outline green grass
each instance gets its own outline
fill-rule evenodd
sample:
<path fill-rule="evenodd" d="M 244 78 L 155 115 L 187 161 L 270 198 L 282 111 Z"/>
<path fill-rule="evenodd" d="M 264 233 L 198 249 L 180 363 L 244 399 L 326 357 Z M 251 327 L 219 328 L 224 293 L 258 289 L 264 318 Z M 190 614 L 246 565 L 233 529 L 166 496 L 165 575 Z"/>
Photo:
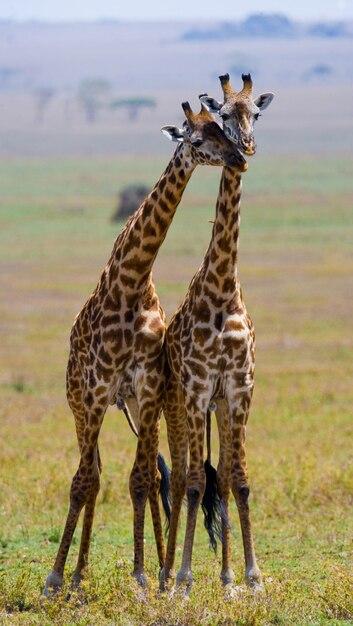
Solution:
<path fill-rule="evenodd" d="M 40 593 L 58 546 L 67 508 L 70 481 L 78 462 L 73 420 L 65 401 L 65 371 L 70 327 L 74 317 L 93 288 L 120 227 L 109 222 L 119 187 L 134 180 L 152 184 L 165 165 L 156 159 L 15 160 L 0 164 L 0 260 L 1 264 L 0 343 L 1 432 L 0 449 L 0 623 L 54 625 L 128 624 L 169 625 L 351 624 L 353 620 L 351 558 L 353 476 L 352 471 L 353 339 L 351 334 L 353 277 L 352 161 L 345 159 L 265 159 L 259 154 L 244 177 L 240 263 L 245 298 L 257 330 L 257 366 L 255 395 L 248 428 L 248 462 L 252 490 L 251 509 L 259 563 L 264 574 L 265 594 L 257 598 L 246 592 L 237 600 L 225 603 L 219 581 L 220 556 L 210 553 L 200 517 L 194 548 L 195 585 L 189 602 L 157 596 L 157 561 L 149 515 L 146 530 L 146 560 L 151 589 L 146 603 L 139 602 L 131 576 L 133 548 L 128 478 L 134 458 L 135 442 L 121 414 L 109 409 L 101 433 L 103 474 L 94 527 L 90 566 L 84 586 L 85 604 L 75 597 L 66 602 L 65 594 L 50 602 L 41 600 Z M 209 241 L 220 170 L 200 167 L 187 190 L 156 264 L 155 279 L 163 304 L 170 315 L 180 301 Z M 232 505 L 234 539 L 233 562 L 238 583 L 242 581 L 243 561 L 239 527 L 235 509 Z M 80 534 L 79 528 L 67 562 L 66 582 L 74 568 Z M 161 449 L 167 454 L 165 428 L 162 422 Z M 181 530 L 176 555 L 179 564 L 183 535 Z"/>

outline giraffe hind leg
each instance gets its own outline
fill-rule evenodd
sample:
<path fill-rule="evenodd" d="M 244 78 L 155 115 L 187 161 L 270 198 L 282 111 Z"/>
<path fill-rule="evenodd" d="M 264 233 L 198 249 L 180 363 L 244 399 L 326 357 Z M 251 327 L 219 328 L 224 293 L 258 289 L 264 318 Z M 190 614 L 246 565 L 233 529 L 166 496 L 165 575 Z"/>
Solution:
<path fill-rule="evenodd" d="M 94 472 L 96 479 L 93 484 L 84 506 L 84 515 L 78 560 L 72 579 L 72 588 L 74 589 L 78 587 L 82 579 L 84 569 L 88 563 L 88 557 L 90 545 L 92 528 L 96 501 L 99 490 L 101 467 L 98 445 L 97 444 L 95 451 L 94 468 Z"/>
<path fill-rule="evenodd" d="M 93 404 L 89 409 L 75 399 L 74 404 L 69 394 L 70 387 L 68 387 L 68 395 L 69 403 L 74 413 L 77 433 L 81 455 L 78 469 L 72 480 L 70 492 L 70 505 L 62 537 L 53 568 L 48 577 L 45 584 L 44 595 L 49 596 L 58 591 L 62 587 L 64 569 L 68 553 L 81 510 L 85 507 L 85 512 L 79 557 L 74 576 L 74 585 L 81 578 L 83 569 L 87 563 L 95 503 L 100 483 L 100 461 L 98 447 L 98 437 L 106 408 L 102 406 L 101 400 L 98 405 Z M 84 429 L 84 425 L 90 426 Z"/>
<path fill-rule="evenodd" d="M 177 535 L 179 518 L 186 487 L 187 457 L 188 446 L 187 433 L 187 425 L 184 404 L 178 384 L 175 379 L 170 378 L 167 388 L 164 410 L 164 414 L 166 421 L 169 446 L 172 463 L 172 468 L 170 481 L 171 503 L 171 514 L 169 528 L 167 548 L 165 564 L 160 574 L 160 591 L 166 591 L 168 584 L 172 577 L 172 570 L 174 565 Z"/>
<path fill-rule="evenodd" d="M 149 501 L 153 525 L 158 558 L 161 567 L 163 563 L 165 554 L 164 550 L 163 533 L 159 507 L 159 497 L 162 472 L 157 469 L 158 436 L 159 428 L 159 419 L 160 409 L 157 402 L 151 414 L 148 410 L 148 423 L 145 424 L 144 411 L 139 409 L 144 403 L 138 392 L 138 397 L 129 397 L 122 401 L 125 406 L 124 412 L 131 428 L 138 439 L 135 462 L 130 478 L 130 491 L 134 512 L 135 562 L 133 574 L 139 584 L 144 588 L 147 584 L 143 569 L 143 552 L 141 555 L 141 522 L 144 526 L 144 513 L 141 517 L 141 506 L 144 510 L 145 504 L 142 500 L 146 498 L 145 490 L 147 489 L 147 497 Z M 163 497 L 168 500 L 167 487 L 168 478 L 167 474 L 168 470 L 166 464 L 160 461 L 159 464 L 163 472 Z M 144 454 L 148 460 L 148 480 L 145 486 L 140 472 Z M 147 449 L 145 454 L 143 450 L 146 445 L 146 433 L 153 449 Z M 145 442 L 140 440 L 141 425 Z M 121 404 L 118 408 L 122 408 Z"/>
<path fill-rule="evenodd" d="M 222 517 L 222 565 L 220 577 L 224 586 L 231 592 L 232 584 L 234 580 L 234 573 L 231 567 L 230 554 L 230 545 L 231 531 L 228 512 L 232 459 L 231 435 L 227 404 L 225 400 L 220 400 L 216 410 L 216 414 L 220 445 L 219 454 L 219 461 L 217 471 L 218 490 L 221 501 L 222 509 L 224 513 Z"/>
<path fill-rule="evenodd" d="M 231 487 L 236 502 L 241 528 L 244 552 L 245 566 L 245 580 L 248 586 L 255 591 L 260 591 L 262 588 L 261 572 L 257 564 L 250 518 L 250 513 L 248 500 L 250 491 L 248 479 L 245 448 L 246 425 L 248 418 L 251 399 L 251 390 L 233 395 L 230 402 L 231 435 L 233 450 L 233 461 Z"/>

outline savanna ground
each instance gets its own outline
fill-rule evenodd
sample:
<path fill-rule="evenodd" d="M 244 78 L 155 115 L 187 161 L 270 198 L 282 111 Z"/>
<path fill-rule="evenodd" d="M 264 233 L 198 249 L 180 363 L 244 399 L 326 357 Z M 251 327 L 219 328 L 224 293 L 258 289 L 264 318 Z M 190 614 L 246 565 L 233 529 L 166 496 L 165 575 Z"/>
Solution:
<path fill-rule="evenodd" d="M 69 485 L 78 460 L 73 420 L 65 401 L 65 372 L 70 325 L 95 284 L 120 226 L 108 222 L 119 186 L 135 180 L 152 184 L 165 165 L 159 159 L 75 159 L 1 161 L 1 297 L 0 310 L 1 353 L 0 602 L 1 624 L 153 624 L 157 625 L 242 624 L 351 624 L 353 620 L 351 562 L 353 483 L 351 459 L 353 387 L 352 335 L 351 331 L 353 278 L 352 160 L 342 157 L 264 159 L 259 154 L 244 177 L 241 240 L 241 277 L 247 305 L 257 330 L 257 363 L 256 388 L 248 430 L 248 462 L 252 490 L 251 507 L 259 563 L 264 574 L 265 594 L 254 597 L 247 591 L 237 600 L 225 603 L 219 581 L 220 556 L 210 552 L 200 516 L 194 551 L 195 582 L 190 601 L 157 597 L 157 562 L 149 514 L 146 531 L 146 562 L 151 586 L 147 603 L 139 603 L 131 576 L 133 548 L 128 479 L 134 456 L 135 440 L 121 413 L 112 409 L 107 413 L 101 435 L 103 474 L 94 527 L 90 564 L 84 587 L 87 603 L 61 595 L 51 602 L 41 600 L 41 590 L 57 549 L 67 509 Z M 161 299 L 169 315 L 179 302 L 202 257 L 209 239 L 220 171 L 205 168 L 195 173 L 158 259 L 155 275 Z M 237 581 L 243 580 L 243 557 L 237 515 L 232 507 L 234 539 L 233 558 Z M 66 582 L 74 567 L 80 536 L 79 528 L 67 562 Z M 162 420 L 161 449 L 167 454 L 165 428 Z M 180 563 L 182 535 L 180 531 L 177 558 Z"/>

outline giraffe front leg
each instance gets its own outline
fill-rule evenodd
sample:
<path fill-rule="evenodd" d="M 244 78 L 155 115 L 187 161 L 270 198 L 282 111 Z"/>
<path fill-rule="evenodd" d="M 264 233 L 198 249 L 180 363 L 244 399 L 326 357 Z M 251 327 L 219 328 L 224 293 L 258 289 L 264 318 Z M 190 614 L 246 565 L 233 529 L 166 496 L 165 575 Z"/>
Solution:
<path fill-rule="evenodd" d="M 231 488 L 236 501 L 241 528 L 244 552 L 245 566 L 245 580 L 248 586 L 255 591 L 259 591 L 263 589 L 262 582 L 261 573 L 257 563 L 251 526 L 249 505 L 248 500 L 250 491 L 247 471 L 245 447 L 246 425 L 249 413 L 252 394 L 252 385 L 250 388 L 237 392 L 229 403 L 233 451 L 233 460 Z"/>
<path fill-rule="evenodd" d="M 188 412 L 188 433 L 190 458 L 189 467 L 186 484 L 187 508 L 187 519 L 183 551 L 181 567 L 176 578 L 176 589 L 186 584 L 185 597 L 190 594 L 193 581 L 191 566 L 193 545 L 198 509 L 204 493 L 205 487 L 205 474 L 203 458 L 205 422 L 208 402 L 199 403 L 203 408 L 198 408 L 195 402 L 192 409 L 186 404 Z"/>
<path fill-rule="evenodd" d="M 144 532 L 145 510 L 147 498 L 150 502 L 155 537 L 160 567 L 164 564 L 165 553 L 159 503 L 159 477 L 157 463 L 159 436 L 159 421 L 163 396 L 164 384 L 158 362 L 147 363 L 140 377 L 137 376 L 137 399 L 139 414 L 139 426 L 138 441 L 135 462 L 130 478 L 130 492 L 133 504 L 134 514 L 134 563 L 133 576 L 143 589 L 148 585 L 144 570 Z"/>

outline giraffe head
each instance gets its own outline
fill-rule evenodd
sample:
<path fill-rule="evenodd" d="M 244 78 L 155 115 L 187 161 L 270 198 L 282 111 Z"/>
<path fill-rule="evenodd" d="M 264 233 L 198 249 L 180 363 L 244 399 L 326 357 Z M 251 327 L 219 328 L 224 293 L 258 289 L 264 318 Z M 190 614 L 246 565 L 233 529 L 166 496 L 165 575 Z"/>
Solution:
<path fill-rule="evenodd" d="M 264 93 L 254 99 L 253 94 L 253 84 L 250 74 L 242 74 L 243 86 L 239 92 L 235 91 L 230 82 L 229 74 L 219 76 L 223 92 L 224 98 L 223 104 L 205 94 L 199 96 L 200 100 L 208 110 L 214 113 L 218 113 L 223 121 L 223 129 L 228 138 L 235 142 L 241 151 L 248 155 L 253 155 L 256 151 L 256 145 L 254 137 L 254 122 L 260 117 L 260 112 L 268 107 L 274 97 L 274 93 Z"/>
<path fill-rule="evenodd" d="M 236 145 L 228 138 L 207 109 L 202 103 L 200 113 L 194 113 L 191 108 L 189 102 L 183 102 L 182 106 L 186 119 L 181 129 L 175 126 L 164 126 L 161 130 L 170 140 L 186 144 L 190 147 L 192 157 L 195 163 L 208 165 L 237 167 L 241 171 L 246 171 L 247 167 L 246 161 Z"/>

